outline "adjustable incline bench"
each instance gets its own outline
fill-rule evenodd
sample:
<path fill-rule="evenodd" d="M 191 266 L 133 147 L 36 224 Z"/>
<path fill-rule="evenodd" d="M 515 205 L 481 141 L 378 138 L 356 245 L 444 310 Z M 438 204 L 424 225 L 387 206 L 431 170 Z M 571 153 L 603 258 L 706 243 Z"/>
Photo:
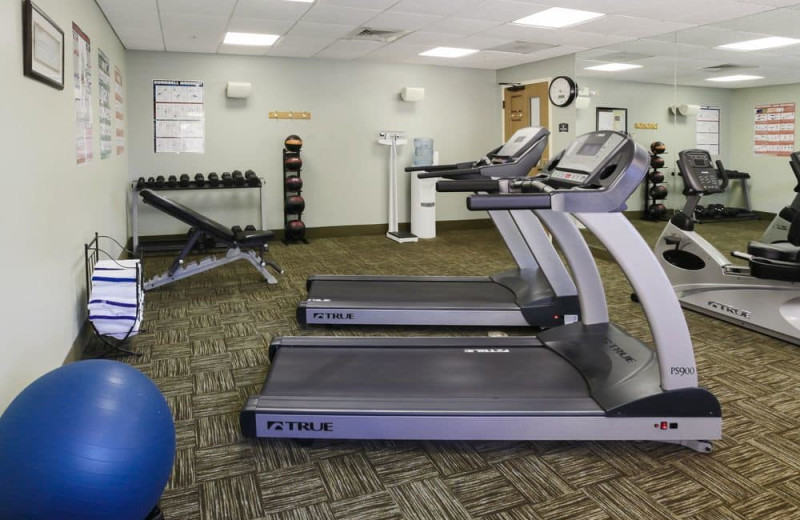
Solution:
<path fill-rule="evenodd" d="M 239 260 L 247 260 L 260 272 L 269 284 L 277 284 L 277 280 L 265 267 L 270 266 L 278 273 L 283 274 L 282 268 L 277 264 L 262 258 L 268 250 L 267 242 L 273 239 L 274 232 L 267 230 L 244 231 L 235 233 L 221 224 L 208 218 L 181 204 L 161 196 L 150 190 L 144 189 L 139 192 L 144 202 L 177 219 L 190 225 L 194 231 L 166 273 L 154 277 L 144 283 L 144 289 L 148 290 Z M 199 239 L 205 235 L 225 243 L 228 247 L 226 255 L 221 258 L 211 256 L 184 266 L 184 260 Z M 255 253 L 256 247 L 261 254 Z M 244 252 L 239 248 L 248 248 Z"/>

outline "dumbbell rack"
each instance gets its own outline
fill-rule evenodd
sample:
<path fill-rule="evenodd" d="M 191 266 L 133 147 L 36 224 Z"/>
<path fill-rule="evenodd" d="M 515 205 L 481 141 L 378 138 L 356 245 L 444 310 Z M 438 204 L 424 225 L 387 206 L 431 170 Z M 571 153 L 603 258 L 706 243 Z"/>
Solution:
<path fill-rule="evenodd" d="M 138 227 L 139 203 L 139 190 L 144 189 L 155 191 L 226 190 L 241 189 L 258 189 L 259 199 L 259 223 L 261 230 L 265 228 L 262 185 L 264 180 L 260 176 L 258 184 L 250 184 L 246 182 L 241 185 L 234 184 L 226 185 L 221 181 L 215 186 L 210 185 L 206 176 L 205 181 L 201 186 L 192 179 L 185 187 L 179 184 L 172 186 L 165 184 L 160 186 L 141 184 L 136 181 L 130 181 L 130 203 L 132 235 L 132 252 L 179 250 L 185 243 L 185 237 L 169 237 L 159 240 L 147 245 L 141 244 Z"/>
<path fill-rule="evenodd" d="M 287 245 L 299 243 L 309 244 L 304 232 L 300 238 L 290 237 L 289 226 L 290 221 L 295 220 L 302 220 L 303 211 L 293 213 L 287 204 L 289 196 L 301 196 L 302 191 L 302 186 L 296 190 L 292 190 L 287 187 L 286 179 L 290 176 L 296 176 L 301 178 L 302 163 L 296 170 L 287 168 L 287 159 L 293 157 L 300 158 L 300 150 L 292 151 L 284 148 L 282 156 L 283 172 L 284 229 L 283 243 Z"/>
<path fill-rule="evenodd" d="M 642 216 L 643 220 L 658 221 L 670 220 L 665 207 L 661 213 L 654 212 L 652 208 L 662 206 L 667 196 L 666 187 L 666 176 L 659 170 L 665 167 L 658 164 L 661 155 L 665 153 L 657 154 L 651 151 L 650 154 L 650 162 L 651 166 L 645 177 L 644 192 L 644 204 Z M 663 196 L 654 196 L 653 190 L 659 186 L 664 186 Z"/>

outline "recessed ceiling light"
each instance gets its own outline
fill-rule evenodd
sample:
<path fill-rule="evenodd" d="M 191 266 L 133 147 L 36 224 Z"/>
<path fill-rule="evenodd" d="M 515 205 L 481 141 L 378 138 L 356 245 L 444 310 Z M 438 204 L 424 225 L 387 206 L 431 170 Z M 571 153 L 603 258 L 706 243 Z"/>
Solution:
<path fill-rule="evenodd" d="M 729 76 L 725 76 L 712 78 L 706 78 L 706 81 L 725 82 L 745 81 L 763 79 L 763 76 L 747 75 L 733 75 Z"/>
<path fill-rule="evenodd" d="M 753 51 L 794 45 L 800 43 L 800 39 L 781 37 L 768 37 L 766 38 L 757 39 L 722 45 L 716 48 L 720 49 L 742 51 Z"/>
<path fill-rule="evenodd" d="M 607 63 L 605 64 L 586 67 L 585 66 L 585 70 L 606 71 L 620 71 L 634 69 L 638 68 L 642 68 L 642 65 L 621 63 Z"/>
<path fill-rule="evenodd" d="M 223 42 L 225 44 L 255 46 L 269 46 L 275 43 L 279 39 L 279 35 L 252 33 L 227 32 Z"/>
<path fill-rule="evenodd" d="M 547 28 L 563 28 L 579 24 L 606 15 L 603 13 L 555 7 L 554 7 L 517 20 L 512 23 L 516 24 Z"/>
<path fill-rule="evenodd" d="M 435 57 L 454 58 L 462 57 L 473 54 L 478 52 L 478 50 L 461 48 L 443 47 L 438 47 L 425 51 L 419 54 L 421 56 Z"/>

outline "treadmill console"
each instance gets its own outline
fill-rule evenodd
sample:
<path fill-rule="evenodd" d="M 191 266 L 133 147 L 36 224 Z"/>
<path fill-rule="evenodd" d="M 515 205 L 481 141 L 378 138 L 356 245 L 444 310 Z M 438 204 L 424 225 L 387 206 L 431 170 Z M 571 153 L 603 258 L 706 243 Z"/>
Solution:
<path fill-rule="evenodd" d="M 521 155 L 543 138 L 545 138 L 549 135 L 549 131 L 540 127 L 527 127 L 516 131 L 504 145 L 493 154 L 495 158 L 506 160 L 513 160 Z"/>
<path fill-rule="evenodd" d="M 692 149 L 680 151 L 677 163 L 684 182 L 688 191 L 703 194 L 707 194 L 718 193 L 724 190 L 724 183 L 719 177 L 717 168 L 715 167 L 709 152 L 701 149 Z"/>
<path fill-rule="evenodd" d="M 548 173 L 549 177 L 549 184 L 554 187 L 584 187 L 605 185 L 605 181 L 616 169 L 615 158 L 621 146 L 628 138 L 621 133 L 609 131 L 599 131 L 582 135 L 575 140 L 564 152 L 561 158 Z"/>

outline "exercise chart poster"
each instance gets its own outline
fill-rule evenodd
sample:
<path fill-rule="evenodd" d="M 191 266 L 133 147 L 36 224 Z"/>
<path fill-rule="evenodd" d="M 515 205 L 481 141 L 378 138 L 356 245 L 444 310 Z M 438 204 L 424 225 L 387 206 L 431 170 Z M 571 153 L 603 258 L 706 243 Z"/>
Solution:
<path fill-rule="evenodd" d="M 117 155 L 121 155 L 125 149 L 125 128 L 124 105 L 124 100 L 123 79 L 121 71 L 118 66 L 114 65 L 114 87 L 115 109 L 115 127 L 116 151 Z"/>
<path fill-rule="evenodd" d="M 204 153 L 205 131 L 204 108 L 204 87 L 202 81 L 171 80 L 153 80 L 154 111 L 154 152 L 159 153 Z"/>
<path fill-rule="evenodd" d="M 98 49 L 98 74 L 99 96 L 99 123 L 100 145 L 100 155 L 101 159 L 106 159 L 111 156 L 113 148 L 112 139 L 112 116 L 110 98 L 111 85 L 110 62 L 107 56 L 102 50 Z"/>
<path fill-rule="evenodd" d="M 81 164 L 89 162 L 93 159 L 92 90 L 91 40 L 80 28 L 77 24 L 73 23 L 73 60 L 75 119 L 75 136 L 77 163 Z"/>
<path fill-rule="evenodd" d="M 796 107 L 795 103 L 779 103 L 775 104 L 756 105 L 754 111 L 754 154 L 787 157 L 794 151 L 795 139 L 795 121 Z"/>

